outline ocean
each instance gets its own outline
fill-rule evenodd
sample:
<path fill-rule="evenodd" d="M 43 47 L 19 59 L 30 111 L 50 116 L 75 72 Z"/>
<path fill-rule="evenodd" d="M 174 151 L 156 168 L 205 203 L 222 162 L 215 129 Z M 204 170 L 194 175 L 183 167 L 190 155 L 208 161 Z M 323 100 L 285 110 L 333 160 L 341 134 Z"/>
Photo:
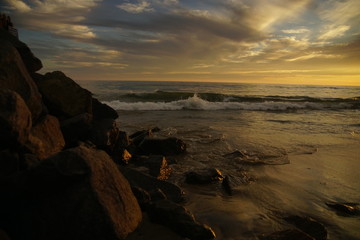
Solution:
<path fill-rule="evenodd" d="M 130 134 L 139 130 L 157 127 L 162 130 L 155 135 L 163 137 L 171 136 L 180 138 L 187 143 L 187 154 L 171 158 L 173 173 L 169 180 L 181 186 L 187 194 L 185 206 L 193 212 L 197 219 L 213 228 L 217 235 L 218 240 L 258 239 L 262 236 L 295 227 L 284 220 L 287 216 L 309 217 L 324 225 L 328 232 L 328 239 L 360 239 L 360 217 L 343 214 L 335 211 L 325 204 L 331 202 L 341 202 L 360 203 L 360 87 L 340 86 L 284 85 L 229 83 L 98 81 L 78 81 L 80 85 L 89 90 L 101 101 L 116 109 L 120 115 L 117 121 L 120 129 Z M 199 185 L 185 184 L 185 173 L 192 170 L 210 167 L 218 168 L 229 179 L 233 190 L 230 196 L 219 184 Z"/>

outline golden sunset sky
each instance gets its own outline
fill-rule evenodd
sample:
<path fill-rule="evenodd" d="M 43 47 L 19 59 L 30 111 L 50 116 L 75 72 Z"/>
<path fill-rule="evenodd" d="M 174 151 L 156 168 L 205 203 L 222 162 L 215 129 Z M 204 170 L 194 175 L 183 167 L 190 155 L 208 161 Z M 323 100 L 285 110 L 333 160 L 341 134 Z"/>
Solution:
<path fill-rule="evenodd" d="M 56 70 L 60 70 L 76 80 L 134 80 L 248 82 L 333 85 L 360 85 L 360 0 L 136 0 L 132 1 L 120 0 L 5 0 L 0 3 L 1 12 L 9 14 L 18 30 L 20 37 L 44 63 L 43 73 Z"/>

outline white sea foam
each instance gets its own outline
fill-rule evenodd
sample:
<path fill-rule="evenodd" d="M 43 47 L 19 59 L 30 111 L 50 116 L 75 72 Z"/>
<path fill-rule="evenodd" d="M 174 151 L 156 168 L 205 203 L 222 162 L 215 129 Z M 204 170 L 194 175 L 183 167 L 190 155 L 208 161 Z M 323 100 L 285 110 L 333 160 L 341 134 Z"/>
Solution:
<path fill-rule="evenodd" d="M 126 110 L 131 111 L 142 110 L 140 111 L 149 110 L 161 110 L 165 111 L 180 110 L 188 109 L 186 110 L 245 110 L 268 111 L 281 111 L 301 109 L 313 109 L 317 110 L 326 109 L 338 109 L 349 108 L 351 105 L 344 103 L 336 103 L 306 102 L 281 102 L 277 101 L 255 102 L 210 102 L 202 99 L 195 94 L 194 96 L 184 100 L 180 100 L 169 102 L 122 102 L 118 100 L 103 102 L 106 104 L 117 110 Z"/>

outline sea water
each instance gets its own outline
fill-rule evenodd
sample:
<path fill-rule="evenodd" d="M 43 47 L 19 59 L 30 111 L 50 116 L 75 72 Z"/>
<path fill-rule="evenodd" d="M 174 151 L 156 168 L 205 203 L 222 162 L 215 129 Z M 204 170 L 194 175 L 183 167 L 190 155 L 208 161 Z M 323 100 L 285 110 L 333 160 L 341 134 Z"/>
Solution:
<path fill-rule="evenodd" d="M 88 89 L 100 100 L 117 110 L 119 114 L 117 121 L 121 129 L 130 134 L 138 130 L 157 127 L 161 129 L 157 136 L 165 137 L 169 136 L 181 138 L 187 143 L 187 154 L 172 159 L 173 174 L 169 180 L 181 186 L 187 193 L 186 207 L 190 209 L 200 221 L 209 225 L 215 230 L 219 240 L 257 239 L 262 236 L 278 231 L 295 228 L 284 221 L 284 217 L 293 215 L 312 218 L 325 226 L 328 232 L 328 239 L 360 239 L 360 217 L 341 214 L 328 207 L 327 202 L 360 202 L 360 87 L 253 84 L 227 83 L 161 82 L 104 81 L 80 81 L 80 85 Z M 198 186 L 186 184 L 184 175 L 188 171 L 211 167 L 217 168 L 230 179 L 233 194 L 229 195 L 219 184 L 202 185 Z M 250 161 L 244 161 L 233 153 L 244 153 Z"/>

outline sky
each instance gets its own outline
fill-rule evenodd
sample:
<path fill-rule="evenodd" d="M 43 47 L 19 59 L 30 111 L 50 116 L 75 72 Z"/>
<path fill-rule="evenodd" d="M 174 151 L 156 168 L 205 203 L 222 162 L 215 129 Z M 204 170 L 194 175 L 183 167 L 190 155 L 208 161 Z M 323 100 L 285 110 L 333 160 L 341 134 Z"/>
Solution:
<path fill-rule="evenodd" d="M 0 10 L 10 15 L 22 41 L 28 44 L 36 56 L 42 60 L 44 67 L 42 73 L 59 70 L 76 80 L 134 80 L 248 82 L 333 85 L 360 85 L 360 0 L 133 0 L 0 0 Z"/>

